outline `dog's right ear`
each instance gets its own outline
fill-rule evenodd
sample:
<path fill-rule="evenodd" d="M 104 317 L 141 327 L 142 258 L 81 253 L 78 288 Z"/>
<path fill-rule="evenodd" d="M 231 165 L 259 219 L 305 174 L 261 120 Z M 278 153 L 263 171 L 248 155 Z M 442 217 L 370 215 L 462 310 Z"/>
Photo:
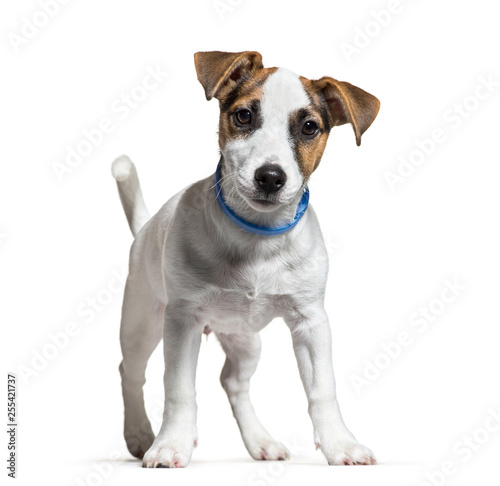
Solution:
<path fill-rule="evenodd" d="M 256 71 L 263 68 L 262 59 L 261 55 L 257 52 L 248 51 L 236 53 L 223 52 L 217 51 L 209 52 L 197 52 L 194 56 L 196 70 L 198 79 L 204 89 L 207 100 L 214 98 L 221 99 L 243 80 L 247 79 Z"/>

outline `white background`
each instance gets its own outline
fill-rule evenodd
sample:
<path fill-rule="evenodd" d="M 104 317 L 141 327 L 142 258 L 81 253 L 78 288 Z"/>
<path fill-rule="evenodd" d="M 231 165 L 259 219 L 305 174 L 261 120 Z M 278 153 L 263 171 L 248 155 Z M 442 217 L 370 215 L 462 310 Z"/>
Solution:
<path fill-rule="evenodd" d="M 499 279 L 500 269 L 498 121 L 500 81 L 498 16 L 491 1 L 402 0 L 387 25 L 374 24 L 374 13 L 394 6 L 393 2 L 223 0 L 229 7 L 220 17 L 211 0 L 181 2 L 72 0 L 29 39 L 18 41 L 24 24 L 42 9 L 35 0 L 3 4 L 0 25 L 2 35 L 0 221 L 2 357 L 4 371 L 18 373 L 18 484 L 194 484 L 263 485 L 274 484 L 408 485 L 433 484 L 465 485 L 498 481 L 499 431 L 483 432 L 492 410 L 499 412 Z M 153 213 L 177 190 L 212 173 L 217 163 L 217 102 L 206 102 L 194 70 L 193 53 L 199 50 L 258 50 L 267 66 L 283 66 L 312 79 L 326 75 L 358 85 L 381 99 L 380 114 L 357 148 L 350 125 L 333 129 L 323 162 L 311 180 L 311 201 L 318 213 L 332 260 L 326 302 L 331 321 L 338 394 L 345 420 L 358 439 L 374 451 L 381 465 L 374 467 L 330 467 L 313 444 L 312 431 L 286 325 L 274 321 L 263 333 L 263 357 L 252 383 L 256 410 L 272 434 L 289 445 L 294 456 L 288 463 L 254 462 L 245 450 L 218 378 L 224 356 L 213 335 L 202 345 L 198 373 L 199 445 L 187 470 L 144 470 L 128 453 L 121 435 L 123 415 L 118 368 L 120 357 L 118 337 L 122 290 L 112 294 L 113 272 L 123 273 L 132 241 L 110 172 L 111 160 L 126 152 L 136 162 L 148 206 Z M 103 118 L 109 118 L 114 129 L 59 181 L 53 163 L 64 163 L 67 150 L 85 139 L 83 131 L 96 129 Z M 140 86 L 148 66 L 170 73 L 133 111 L 117 112 L 116 100 Z M 147 404 L 156 429 L 161 415 L 162 357 L 158 349 L 148 371 Z M 411 156 L 419 165 L 391 190 L 385 175 Z M 428 156 L 419 157 L 415 140 L 428 139 L 437 128 L 446 133 Z M 415 311 L 429 305 L 439 313 L 425 328 L 409 324 Z M 376 361 L 386 367 L 357 391 L 352 379 Z M 452 303 L 438 303 L 446 278 L 465 287 Z M 413 341 L 388 361 L 380 354 L 405 331 Z M 109 298 L 98 313 L 88 313 L 86 298 Z M 358 52 L 346 56 L 344 43 L 361 46 L 361 29 L 371 33 Z M 71 321 L 79 334 L 66 338 L 60 335 Z M 496 80 L 497 86 L 477 90 L 482 78 Z M 51 345 L 51 334 L 59 336 L 63 349 Z M 470 446 L 461 445 L 464 435 L 476 437 Z M 466 101 L 463 116 L 451 113 Z M 438 472 L 446 460 L 447 476 Z"/>

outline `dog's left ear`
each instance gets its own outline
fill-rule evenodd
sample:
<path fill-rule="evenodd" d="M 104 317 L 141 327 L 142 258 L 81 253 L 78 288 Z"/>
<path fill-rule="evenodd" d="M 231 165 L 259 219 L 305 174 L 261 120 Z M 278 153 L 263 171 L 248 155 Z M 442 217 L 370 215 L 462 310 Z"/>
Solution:
<path fill-rule="evenodd" d="M 257 52 L 249 51 L 235 53 L 215 51 L 209 52 L 198 52 L 194 54 L 195 65 L 197 76 L 204 89 L 207 101 L 214 97 L 220 100 L 226 94 L 237 84 L 257 70 L 263 68 L 261 55 Z"/>
<path fill-rule="evenodd" d="M 322 77 L 321 79 L 312 81 L 312 85 L 323 95 L 327 103 L 332 120 L 333 126 L 351 123 L 355 133 L 357 146 L 361 145 L 361 136 L 369 127 L 377 116 L 380 106 L 380 102 L 377 98 L 363 90 L 347 82 L 341 82 L 329 77 Z"/>

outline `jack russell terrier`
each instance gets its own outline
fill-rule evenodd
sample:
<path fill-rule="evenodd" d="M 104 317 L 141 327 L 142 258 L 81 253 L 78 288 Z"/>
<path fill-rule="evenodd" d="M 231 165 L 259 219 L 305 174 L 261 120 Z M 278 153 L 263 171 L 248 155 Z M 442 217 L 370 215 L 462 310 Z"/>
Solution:
<path fill-rule="evenodd" d="M 143 460 L 143 467 L 187 467 L 197 441 L 195 376 L 202 333 L 214 331 L 227 357 L 220 377 L 247 450 L 254 459 L 278 460 L 290 457 L 286 447 L 273 439 L 258 419 L 249 398 L 249 383 L 258 363 L 261 346 L 259 331 L 275 318 L 282 317 L 289 328 L 313 426 L 315 442 L 331 465 L 376 464 L 372 451 L 357 442 L 344 423 L 337 403 L 332 362 L 331 333 L 324 303 L 328 266 L 327 252 L 316 215 L 309 203 L 308 180 L 319 164 L 332 126 L 351 123 L 358 144 L 379 111 L 379 100 L 356 86 L 327 77 L 313 81 L 282 68 L 264 68 L 259 52 L 197 52 L 194 57 L 197 75 L 207 98 L 220 100 L 219 140 L 221 157 L 216 173 L 175 194 L 151 219 L 144 203 L 135 167 L 126 156 L 118 158 L 111 167 L 134 239 L 130 254 L 129 273 L 125 290 L 120 336 L 123 359 L 120 365 L 125 413 L 124 434 L 129 452 Z M 163 337 L 165 368 L 164 380 L 165 400 L 162 427 L 155 438 L 145 411 L 143 391 L 147 361 Z"/>

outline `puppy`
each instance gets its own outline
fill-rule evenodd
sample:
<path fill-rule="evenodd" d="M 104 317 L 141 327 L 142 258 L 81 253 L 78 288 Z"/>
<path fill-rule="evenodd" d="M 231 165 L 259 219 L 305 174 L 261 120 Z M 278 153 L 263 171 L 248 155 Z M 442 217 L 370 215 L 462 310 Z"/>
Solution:
<path fill-rule="evenodd" d="M 135 167 L 125 155 L 114 162 L 112 169 L 128 221 L 135 238 L 130 255 L 129 274 L 125 290 L 120 336 L 123 359 L 120 365 L 125 412 L 125 438 L 130 453 L 143 460 L 143 467 L 187 467 L 197 441 L 195 375 L 202 334 L 214 331 L 227 357 L 220 377 L 247 450 L 254 459 L 286 459 L 290 455 L 284 446 L 272 438 L 256 416 L 249 398 L 249 381 L 257 366 L 261 347 L 259 333 L 273 318 L 281 317 L 290 329 L 296 358 L 308 401 L 315 442 L 331 465 L 376 464 L 372 451 L 357 442 L 344 423 L 337 403 L 331 352 L 331 334 L 324 303 L 328 266 L 327 254 L 317 218 L 308 201 L 307 180 L 319 165 L 331 128 L 350 122 L 358 144 L 379 111 L 379 101 L 372 95 L 348 83 L 325 77 L 313 81 L 281 68 L 264 68 L 259 52 L 199 52 L 195 54 L 195 68 L 207 99 L 217 98 L 220 106 L 219 139 L 221 158 L 215 174 L 193 184 L 171 198 L 151 219 L 144 204 Z M 155 438 L 145 411 L 143 392 L 147 360 L 163 337 L 165 362 L 165 402 L 162 427 Z"/>

